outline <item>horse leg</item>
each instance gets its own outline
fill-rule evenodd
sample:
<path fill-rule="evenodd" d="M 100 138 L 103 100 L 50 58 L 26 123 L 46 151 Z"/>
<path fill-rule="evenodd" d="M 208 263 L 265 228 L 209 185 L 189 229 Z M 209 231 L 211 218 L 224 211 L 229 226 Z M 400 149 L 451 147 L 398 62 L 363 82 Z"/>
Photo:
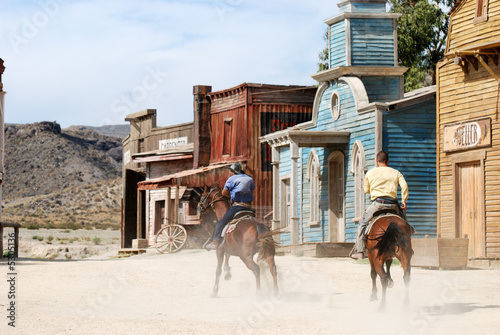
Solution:
<path fill-rule="evenodd" d="M 386 291 L 388 283 L 388 276 L 383 267 L 384 263 L 380 258 L 374 256 L 369 259 L 373 259 L 374 268 L 377 275 L 378 274 L 379 275 L 381 283 L 382 289 L 382 294 L 381 301 L 379 307 L 379 311 L 381 311 L 385 310 L 386 304 Z M 372 272 L 372 280 L 374 276 Z"/>
<path fill-rule="evenodd" d="M 259 294 L 260 290 L 260 269 L 258 265 L 254 261 L 252 256 L 242 256 L 241 259 L 247 267 L 247 268 L 253 272 L 256 280 L 256 285 L 257 291 Z"/>
<path fill-rule="evenodd" d="M 388 278 L 388 288 L 392 288 L 394 284 L 394 283 L 391 276 L 390 272 L 390 268 L 392 264 L 393 260 L 392 258 L 385 260 L 386 268 L 386 270 Z"/>
<path fill-rule="evenodd" d="M 370 259 L 371 270 L 372 288 L 372 292 L 371 294 L 370 301 L 374 301 L 378 299 L 377 296 L 377 287 L 376 282 L 377 276 L 377 272 L 375 269 L 375 265 L 371 258 Z"/>
<path fill-rule="evenodd" d="M 270 270 L 271 274 L 273 278 L 273 283 L 274 293 L 276 296 L 279 292 L 277 282 L 277 269 L 275 264 L 274 255 L 269 255 L 266 260 Z"/>
<path fill-rule="evenodd" d="M 231 273 L 231 269 L 228 262 L 229 262 L 230 255 L 227 252 L 225 255 L 224 270 L 224 279 L 226 280 L 230 280 L 232 277 Z"/>
<path fill-rule="evenodd" d="M 222 272 L 222 266 L 225 252 L 224 252 L 223 248 L 220 248 L 216 249 L 217 262 L 216 275 L 215 283 L 213 289 L 213 291 L 211 297 L 213 298 L 217 297 L 218 293 L 219 284 L 220 276 Z"/>
<path fill-rule="evenodd" d="M 401 260 L 401 264 L 404 272 L 404 276 L 403 277 L 405 285 L 405 292 L 404 305 L 407 306 L 409 305 L 409 287 L 411 274 L 411 270 L 410 259 L 406 257 Z"/>

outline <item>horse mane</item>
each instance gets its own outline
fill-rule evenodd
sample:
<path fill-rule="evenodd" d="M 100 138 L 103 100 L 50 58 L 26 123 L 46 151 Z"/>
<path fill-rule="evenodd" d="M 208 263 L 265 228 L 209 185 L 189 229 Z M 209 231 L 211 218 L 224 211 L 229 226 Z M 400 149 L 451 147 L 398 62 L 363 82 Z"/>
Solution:
<path fill-rule="evenodd" d="M 369 238 L 373 241 L 377 241 L 377 244 L 372 248 L 378 250 L 377 257 L 380 257 L 384 254 L 388 252 L 395 256 L 396 254 L 395 250 L 390 247 L 400 248 L 404 250 L 408 248 L 409 242 L 406 236 L 396 222 L 391 221 L 389 225 L 385 231 L 381 226 L 382 234 L 375 238 Z"/>

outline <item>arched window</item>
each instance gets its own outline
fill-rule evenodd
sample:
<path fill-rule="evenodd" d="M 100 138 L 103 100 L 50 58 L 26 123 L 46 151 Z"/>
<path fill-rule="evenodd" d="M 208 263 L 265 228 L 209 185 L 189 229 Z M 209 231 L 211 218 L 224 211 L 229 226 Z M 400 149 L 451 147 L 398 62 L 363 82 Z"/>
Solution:
<path fill-rule="evenodd" d="M 337 92 L 336 90 L 332 92 L 331 99 L 330 107 L 333 119 L 333 120 L 337 120 L 339 118 L 340 114 L 340 100 L 338 90 Z"/>
<path fill-rule="evenodd" d="M 307 177 L 305 177 L 309 180 L 310 198 L 310 225 L 315 225 L 319 224 L 319 209 L 320 187 L 320 169 L 318 156 L 316 150 L 312 150 L 309 156 L 307 168 Z"/>
<path fill-rule="evenodd" d="M 352 149 L 351 158 L 351 172 L 354 176 L 354 188 L 355 216 L 354 221 L 358 221 L 361 220 L 365 209 L 365 199 L 364 184 L 364 180 L 366 169 L 366 163 L 364 149 L 361 141 L 357 140 L 354 144 Z"/>

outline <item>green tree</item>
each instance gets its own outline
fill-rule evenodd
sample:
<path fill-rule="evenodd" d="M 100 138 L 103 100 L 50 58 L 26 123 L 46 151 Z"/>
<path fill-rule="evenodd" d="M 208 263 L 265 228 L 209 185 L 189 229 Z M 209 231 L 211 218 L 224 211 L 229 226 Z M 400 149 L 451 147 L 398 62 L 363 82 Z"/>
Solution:
<path fill-rule="evenodd" d="M 405 91 L 410 91 L 431 84 L 435 84 L 435 75 L 436 63 L 444 57 L 449 19 L 447 12 L 455 0 L 389 0 L 390 6 L 390 12 L 402 13 L 403 15 L 398 20 L 398 45 L 399 65 L 410 68 L 405 74 Z"/>
<path fill-rule="evenodd" d="M 326 44 L 325 48 L 321 51 L 318 55 L 319 62 L 317 63 L 318 65 L 318 72 L 321 71 L 329 69 L 329 45 L 330 43 L 329 38 L 328 27 L 325 31 L 323 38 Z"/>

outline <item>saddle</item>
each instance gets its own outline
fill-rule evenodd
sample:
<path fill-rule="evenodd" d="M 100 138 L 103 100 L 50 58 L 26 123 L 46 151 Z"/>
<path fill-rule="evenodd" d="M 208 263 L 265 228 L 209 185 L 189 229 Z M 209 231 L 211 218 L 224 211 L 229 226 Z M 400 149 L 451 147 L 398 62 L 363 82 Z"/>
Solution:
<path fill-rule="evenodd" d="M 250 210 L 244 210 L 237 213 L 235 215 L 233 218 L 224 228 L 221 235 L 223 238 L 227 233 L 231 233 L 235 229 L 237 225 L 241 220 L 255 217 L 255 211 L 248 209 Z"/>
<path fill-rule="evenodd" d="M 411 235 L 412 235 L 416 232 L 415 228 L 411 225 L 409 223 L 406 219 L 400 216 L 395 214 L 392 212 L 377 212 L 369 222 L 364 232 L 364 239 L 367 239 L 372 227 L 376 220 L 382 217 L 391 216 L 403 219 L 409 226 L 410 227 Z"/>

